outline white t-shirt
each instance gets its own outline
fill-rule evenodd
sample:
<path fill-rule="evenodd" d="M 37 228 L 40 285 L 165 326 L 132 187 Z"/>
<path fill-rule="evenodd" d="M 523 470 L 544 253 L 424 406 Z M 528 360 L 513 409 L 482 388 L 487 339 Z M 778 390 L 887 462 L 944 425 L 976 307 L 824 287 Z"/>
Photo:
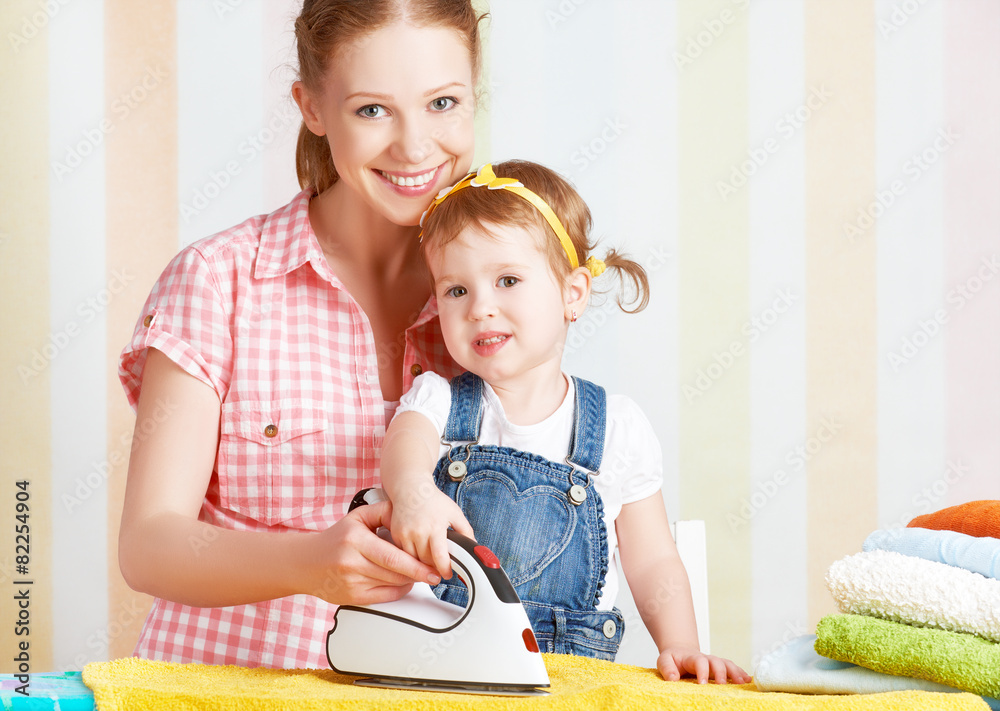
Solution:
<path fill-rule="evenodd" d="M 617 538 L 614 523 L 623 505 L 644 499 L 659 492 L 662 485 L 662 455 L 658 441 L 648 420 L 634 401 L 624 395 L 608 395 L 605 440 L 600 472 L 590 483 L 603 499 L 609 558 L 608 572 L 598 610 L 612 610 L 619 588 L 616 560 Z M 573 432 L 575 387 L 571 378 L 567 378 L 570 386 L 564 400 L 554 413 L 541 422 L 531 425 L 517 425 L 509 422 L 493 389 L 485 382 L 483 390 L 483 412 L 479 444 L 502 446 L 534 453 L 556 462 L 563 462 L 569 451 Z M 404 394 L 396 413 L 415 411 L 427 417 L 441 435 L 444 431 L 451 405 L 450 382 L 435 373 L 426 372 L 416 378 L 410 390 Z M 443 443 L 439 456 L 444 456 L 450 449 Z"/>

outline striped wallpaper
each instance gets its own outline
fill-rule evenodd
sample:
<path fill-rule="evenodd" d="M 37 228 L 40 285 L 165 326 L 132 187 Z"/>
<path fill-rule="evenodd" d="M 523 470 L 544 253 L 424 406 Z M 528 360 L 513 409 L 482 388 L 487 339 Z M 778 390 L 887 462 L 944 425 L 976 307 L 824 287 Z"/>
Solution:
<path fill-rule="evenodd" d="M 1000 43 L 1000 3 L 990 0 L 494 0 L 488 47 L 488 92 L 479 113 L 479 160 L 523 157 L 546 163 L 570 177 L 591 205 L 603 243 L 623 246 L 649 268 L 654 298 L 645 313 L 627 317 L 599 299 L 571 330 L 565 366 L 639 401 L 660 435 L 666 474 L 664 494 L 670 517 L 705 519 L 708 529 L 712 649 L 748 666 L 782 640 L 808 631 L 833 604 L 822 580 L 829 563 L 858 549 L 866 533 L 963 500 L 1000 497 Z M 297 0 L 6 0 L 0 7 L 0 465 L 0 672 L 17 671 L 18 642 L 29 641 L 31 671 L 61 670 L 130 653 L 150 600 L 123 585 L 116 563 L 117 531 L 133 418 L 117 382 L 116 360 L 151 284 L 172 254 L 193 240 L 285 203 L 295 192 L 293 149 L 298 118 L 287 91 L 294 74 L 291 24 Z M 623 592 L 630 629 L 619 659 L 652 666 L 653 646 Z M 14 525 L 30 524 L 29 570 L 19 573 Z M 16 521 L 18 496 L 28 505 L 28 518 Z M 26 614 L 14 595 L 30 591 Z"/>

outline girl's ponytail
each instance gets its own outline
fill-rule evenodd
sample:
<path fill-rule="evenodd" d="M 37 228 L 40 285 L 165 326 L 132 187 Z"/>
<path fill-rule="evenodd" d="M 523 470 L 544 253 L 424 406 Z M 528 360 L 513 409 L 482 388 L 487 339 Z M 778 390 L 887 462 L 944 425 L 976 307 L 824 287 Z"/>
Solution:
<path fill-rule="evenodd" d="M 648 304 L 649 298 L 649 281 L 645 269 L 638 263 L 612 248 L 603 259 L 606 267 L 617 271 L 622 287 L 616 300 L 620 308 L 626 313 L 636 313 L 643 310 Z M 627 292 L 632 298 L 626 300 L 624 297 Z M 633 308 L 626 308 L 633 304 L 638 304 Z"/>

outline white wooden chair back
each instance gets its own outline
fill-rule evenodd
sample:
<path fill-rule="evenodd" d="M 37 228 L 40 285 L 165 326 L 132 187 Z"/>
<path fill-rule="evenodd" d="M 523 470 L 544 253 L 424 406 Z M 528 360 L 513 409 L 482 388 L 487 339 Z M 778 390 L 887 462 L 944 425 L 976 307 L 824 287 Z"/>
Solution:
<path fill-rule="evenodd" d="M 701 519 L 671 522 L 671 531 L 689 579 L 693 601 L 701 651 L 706 654 L 710 654 L 710 636 L 706 534 L 705 523 Z"/>

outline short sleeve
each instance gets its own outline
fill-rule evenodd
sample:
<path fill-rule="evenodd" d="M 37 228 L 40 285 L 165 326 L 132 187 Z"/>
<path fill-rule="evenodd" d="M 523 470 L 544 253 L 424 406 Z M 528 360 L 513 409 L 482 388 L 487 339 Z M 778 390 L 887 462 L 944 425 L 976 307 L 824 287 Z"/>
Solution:
<path fill-rule="evenodd" d="M 612 454 L 611 461 L 605 460 L 602 464 L 602 476 L 609 473 L 621 477 L 620 489 L 623 505 L 644 499 L 660 491 L 663 481 L 662 451 L 657 437 L 649 421 L 639 406 L 631 399 L 622 395 L 608 395 L 608 430 L 606 451 Z"/>
<path fill-rule="evenodd" d="M 232 368 L 233 344 L 230 323 L 231 306 L 222 298 L 209 264 L 196 247 L 192 246 L 179 253 L 168 265 L 154 285 L 138 319 L 132 338 L 122 351 L 119 363 L 119 376 L 130 404 L 134 410 L 138 401 L 148 349 L 157 348 L 186 372 L 211 386 L 223 400 L 227 390 Z"/>
<path fill-rule="evenodd" d="M 430 419 L 439 434 L 444 432 L 451 405 L 451 391 L 449 381 L 436 373 L 430 372 L 425 372 L 415 378 L 412 386 L 401 398 L 400 404 L 396 411 L 395 417 L 403 412 L 412 411 L 419 413 Z"/>

